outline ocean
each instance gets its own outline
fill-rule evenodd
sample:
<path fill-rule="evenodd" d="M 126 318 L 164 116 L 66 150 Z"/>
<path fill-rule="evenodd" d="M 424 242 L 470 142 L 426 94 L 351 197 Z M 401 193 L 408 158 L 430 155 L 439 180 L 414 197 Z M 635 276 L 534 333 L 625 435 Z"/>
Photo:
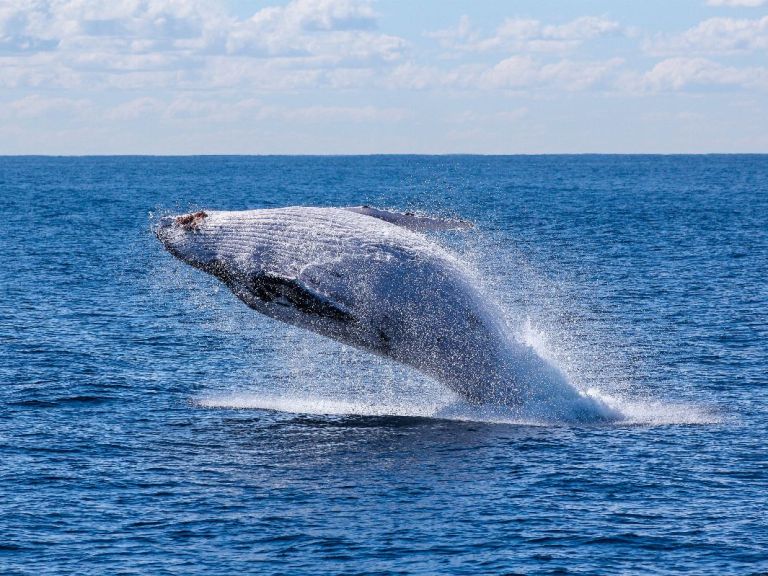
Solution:
<path fill-rule="evenodd" d="M 133 157 L 0 157 L 0 206 L 3 265 L 0 269 L 0 574 L 768 574 L 768 155 L 662 156 L 575 156 Z M 407 368 L 259 315 L 242 304 L 218 281 L 179 262 L 164 250 L 151 231 L 161 216 L 208 208 L 232 210 L 292 206 L 352 206 L 361 204 L 472 220 L 475 229 L 430 235 L 464 261 L 481 292 L 498 304 L 511 331 L 565 371 L 574 386 L 606 399 L 625 416 L 615 423 L 521 420 L 470 409 L 450 391 Z"/>

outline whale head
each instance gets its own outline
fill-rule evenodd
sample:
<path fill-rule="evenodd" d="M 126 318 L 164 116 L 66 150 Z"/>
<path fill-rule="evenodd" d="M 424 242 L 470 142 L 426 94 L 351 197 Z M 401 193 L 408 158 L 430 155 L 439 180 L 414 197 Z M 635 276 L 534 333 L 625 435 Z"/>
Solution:
<path fill-rule="evenodd" d="M 224 212 L 199 211 L 176 216 L 166 216 L 161 218 L 154 230 L 156 236 L 170 253 L 183 262 L 196 268 L 220 277 L 233 267 L 227 263 L 234 255 L 227 250 L 226 237 L 227 231 L 232 229 L 233 224 Z"/>
<path fill-rule="evenodd" d="M 347 332 L 353 328 L 360 333 L 360 328 L 348 308 L 353 288 L 345 271 L 327 268 L 320 263 L 327 261 L 327 251 L 334 245 L 320 240 L 328 231 L 316 223 L 293 225 L 289 213 L 282 218 L 270 211 L 256 210 L 252 211 L 201 211 L 175 216 L 162 217 L 153 231 L 167 251 L 186 264 L 213 275 L 226 284 L 238 298 L 257 311 L 285 322 L 311 329 L 336 338 L 342 328 Z M 310 230 L 316 234 L 315 241 L 307 241 Z"/>

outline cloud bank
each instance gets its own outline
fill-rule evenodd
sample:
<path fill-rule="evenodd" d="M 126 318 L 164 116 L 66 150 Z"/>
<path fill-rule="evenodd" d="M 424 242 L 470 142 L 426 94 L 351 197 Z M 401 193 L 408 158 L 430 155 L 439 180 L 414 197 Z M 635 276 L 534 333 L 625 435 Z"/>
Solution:
<path fill-rule="evenodd" d="M 473 16 L 474 4 L 467 2 L 447 27 L 410 32 L 381 13 L 389 5 L 361 0 L 294 0 L 234 14 L 222 3 L 198 0 L 11 0 L 0 4 L 0 83 L 4 140 L 46 144 L 51 133 L 119 143 L 118 133 L 135 143 L 171 140 L 171 134 L 188 131 L 202 148 L 204 125 L 212 136 L 217 125 L 232 133 L 269 135 L 275 143 L 283 134 L 294 133 L 290 143 L 304 141 L 324 151 L 325 129 L 335 133 L 368 131 L 369 142 L 390 135 L 401 147 L 415 127 L 437 139 L 442 127 L 455 132 L 457 124 L 515 125 L 542 119 L 540 108 L 568 111 L 572 101 L 598 113 L 601 102 L 647 102 L 673 94 L 715 100 L 719 93 L 747 99 L 752 107 L 768 93 L 768 16 L 713 16 L 676 31 L 643 30 L 615 14 L 589 14 L 568 18 L 520 16 L 510 5 L 509 15 L 494 21 Z M 732 9 L 763 6 L 765 0 L 708 0 L 708 6 Z"/>

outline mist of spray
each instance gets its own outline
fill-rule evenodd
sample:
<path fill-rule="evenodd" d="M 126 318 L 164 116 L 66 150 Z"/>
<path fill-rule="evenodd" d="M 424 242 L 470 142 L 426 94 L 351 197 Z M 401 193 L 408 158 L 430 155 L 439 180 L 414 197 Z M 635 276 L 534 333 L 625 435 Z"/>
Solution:
<path fill-rule="evenodd" d="M 233 380 L 212 384 L 196 401 L 200 406 L 212 408 L 257 409 L 302 413 L 410 416 L 534 425 L 557 424 L 557 417 L 535 407 L 525 412 L 494 406 L 469 405 L 451 391 L 414 370 L 376 356 L 255 314 L 235 301 L 221 284 L 177 262 L 170 266 L 163 259 L 162 274 L 153 274 L 155 288 L 184 292 L 191 309 L 204 310 L 205 327 L 237 341 L 254 362 L 235 373 Z M 720 419 L 711 412 L 689 404 L 674 404 L 636 394 L 643 389 L 627 375 L 626 347 L 610 341 L 610 334 L 597 332 L 604 322 L 595 320 L 578 298 L 578 291 L 564 280 L 550 277 L 530 263 L 507 239 L 492 232 L 474 231 L 463 235 L 444 235 L 436 240 L 454 251 L 483 295 L 497 303 L 509 331 L 521 342 L 534 348 L 538 354 L 566 374 L 569 382 L 584 396 L 605 407 L 604 413 L 597 412 L 595 421 L 628 424 L 710 423 Z"/>

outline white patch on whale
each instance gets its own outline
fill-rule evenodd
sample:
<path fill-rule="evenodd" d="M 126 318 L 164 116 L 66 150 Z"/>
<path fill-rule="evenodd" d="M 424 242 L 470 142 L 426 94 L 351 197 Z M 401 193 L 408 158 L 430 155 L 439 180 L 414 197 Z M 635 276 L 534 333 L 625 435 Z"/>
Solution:
<path fill-rule="evenodd" d="M 246 305 L 270 317 L 408 365 L 438 381 L 475 404 L 493 405 L 551 420 L 587 420 L 616 418 L 619 414 L 598 398 L 577 391 L 555 365 L 540 356 L 534 348 L 512 337 L 495 305 L 477 290 L 459 260 L 419 232 L 434 229 L 466 228 L 466 223 L 364 208 L 292 208 L 230 212 L 210 211 L 163 219 L 155 232 L 166 248 L 184 262 L 219 277 Z"/>

